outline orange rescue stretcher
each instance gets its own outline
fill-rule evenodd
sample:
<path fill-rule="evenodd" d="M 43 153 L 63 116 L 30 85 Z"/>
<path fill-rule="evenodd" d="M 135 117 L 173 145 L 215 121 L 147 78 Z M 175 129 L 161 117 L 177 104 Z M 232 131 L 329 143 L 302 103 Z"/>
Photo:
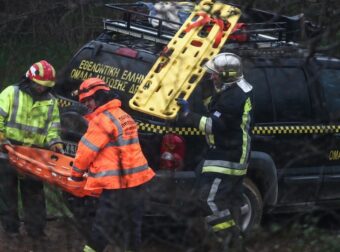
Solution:
<path fill-rule="evenodd" d="M 4 145 L 7 150 L 10 163 L 17 168 L 18 172 L 22 174 L 32 176 L 50 184 L 56 185 L 57 186 L 77 197 L 91 196 L 96 197 L 100 196 L 101 190 L 85 190 L 84 186 L 86 182 L 86 178 L 81 182 L 70 180 L 73 162 L 73 158 L 65 155 L 48 150 L 24 146 L 12 145 Z"/>

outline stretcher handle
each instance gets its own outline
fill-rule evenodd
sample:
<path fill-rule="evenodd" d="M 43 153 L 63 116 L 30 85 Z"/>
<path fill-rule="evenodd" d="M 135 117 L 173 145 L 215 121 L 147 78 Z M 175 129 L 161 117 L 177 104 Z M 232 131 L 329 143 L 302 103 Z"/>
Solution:
<path fill-rule="evenodd" d="M 65 172 L 57 171 L 49 166 L 48 166 L 45 164 L 37 161 L 16 151 L 15 150 L 12 145 L 5 144 L 5 149 L 12 154 L 13 154 L 22 159 L 29 162 L 42 169 L 49 170 L 50 170 L 55 173 L 62 176 L 69 177 L 70 177 L 70 173 Z"/>

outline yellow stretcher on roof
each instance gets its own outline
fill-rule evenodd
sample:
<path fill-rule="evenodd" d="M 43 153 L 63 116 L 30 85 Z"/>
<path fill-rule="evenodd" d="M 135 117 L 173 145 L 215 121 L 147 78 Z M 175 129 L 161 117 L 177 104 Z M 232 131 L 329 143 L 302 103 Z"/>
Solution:
<path fill-rule="evenodd" d="M 202 67 L 210 58 L 217 54 L 226 41 L 233 28 L 236 24 L 241 14 L 238 8 L 218 2 L 210 0 L 202 0 L 169 43 L 149 72 L 130 101 L 129 104 L 132 109 L 164 119 L 174 119 L 179 109 L 175 99 L 180 97 L 187 100 L 199 82 L 205 71 Z"/>

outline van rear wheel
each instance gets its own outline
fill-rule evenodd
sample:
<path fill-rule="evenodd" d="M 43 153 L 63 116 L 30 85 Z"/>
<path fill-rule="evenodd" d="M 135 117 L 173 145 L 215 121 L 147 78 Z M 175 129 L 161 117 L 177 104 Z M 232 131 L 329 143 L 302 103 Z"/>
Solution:
<path fill-rule="evenodd" d="M 261 222 L 263 211 L 263 202 L 261 194 L 257 187 L 254 183 L 250 178 L 245 178 L 243 183 L 244 187 L 243 199 L 243 203 L 241 207 L 241 229 L 245 235 L 249 234 L 251 231 L 259 226 Z"/>
<path fill-rule="evenodd" d="M 60 112 L 61 130 L 61 136 L 63 140 L 78 142 L 87 129 L 88 122 L 83 118 L 83 114 L 82 107 L 78 105 L 79 106 L 72 105 L 72 106 L 65 108 Z"/>

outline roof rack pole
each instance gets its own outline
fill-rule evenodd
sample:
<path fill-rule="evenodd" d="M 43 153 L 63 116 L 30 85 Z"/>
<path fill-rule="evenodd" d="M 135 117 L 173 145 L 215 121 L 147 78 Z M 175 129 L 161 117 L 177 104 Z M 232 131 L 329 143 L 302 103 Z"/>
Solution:
<path fill-rule="evenodd" d="M 131 23 L 131 13 L 127 12 L 128 13 L 124 13 L 125 19 L 126 17 L 126 23 L 127 21 L 126 25 L 128 29 L 130 29 Z"/>
<path fill-rule="evenodd" d="M 163 20 L 160 19 L 158 25 L 157 32 L 157 36 L 160 37 L 161 35 L 161 31 Z"/>
<path fill-rule="evenodd" d="M 115 31 L 129 30 L 133 31 L 135 35 L 141 34 L 141 36 L 136 36 L 139 38 L 146 34 L 145 39 L 153 40 L 162 38 L 162 43 L 165 44 L 167 40 L 171 40 L 171 37 L 176 33 L 175 29 L 168 27 L 172 24 L 181 25 L 181 24 L 170 20 L 166 20 L 156 16 L 147 15 L 143 12 L 129 9 L 125 6 L 135 6 L 132 4 L 112 4 L 107 6 L 115 10 L 122 11 L 124 24 L 122 22 L 114 21 L 108 24 L 112 29 L 117 28 Z M 272 43 L 292 41 L 289 26 L 286 22 L 274 22 L 270 23 L 266 22 L 248 23 L 245 33 L 250 35 L 250 42 L 258 43 L 267 42 Z M 158 21 L 158 27 L 152 25 L 153 21 Z M 140 17 L 143 22 L 138 22 Z M 145 19 L 150 22 L 145 23 Z M 166 27 L 162 27 L 165 22 Z"/>
<path fill-rule="evenodd" d="M 282 32 L 283 34 L 281 35 L 283 36 L 284 35 L 284 38 L 281 39 L 283 40 L 287 43 L 288 42 L 287 39 L 287 22 L 286 22 L 282 25 L 284 25 L 284 31 L 286 33 L 283 33 L 283 31 Z"/>
<path fill-rule="evenodd" d="M 282 34 L 282 31 L 279 31 L 278 37 L 278 41 L 282 41 L 282 36 L 283 38 Z"/>

